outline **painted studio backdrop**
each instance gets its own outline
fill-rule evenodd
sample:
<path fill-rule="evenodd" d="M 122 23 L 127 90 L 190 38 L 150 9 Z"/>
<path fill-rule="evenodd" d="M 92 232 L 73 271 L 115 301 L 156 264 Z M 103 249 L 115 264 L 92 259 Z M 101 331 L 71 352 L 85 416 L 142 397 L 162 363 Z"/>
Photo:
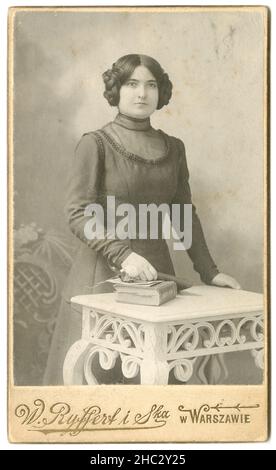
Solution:
<path fill-rule="evenodd" d="M 142 53 L 156 58 L 168 74 L 174 86 L 172 99 L 167 107 L 153 115 L 152 126 L 183 139 L 186 148 L 193 199 L 202 223 L 209 248 L 220 270 L 234 276 L 245 290 L 262 292 L 263 262 L 263 34 L 262 14 L 257 13 L 223 11 L 165 12 L 106 12 L 96 11 L 70 12 L 58 11 L 17 12 L 14 33 L 14 222 L 15 278 L 14 282 L 15 344 L 15 383 L 19 385 L 41 384 L 63 284 L 73 259 L 76 242 L 67 225 L 64 214 L 68 172 L 76 145 L 83 133 L 100 128 L 115 117 L 117 110 L 110 107 L 103 97 L 103 84 L 101 76 L 119 57 L 129 53 Z M 239 355 L 227 354 L 228 367 L 236 383 L 260 383 L 262 376 L 245 352 Z M 172 253 L 177 275 L 189 278 L 194 285 L 201 282 L 185 252 Z M 241 355 L 244 362 L 242 371 L 239 366 Z M 190 383 L 197 383 L 194 377 Z"/>

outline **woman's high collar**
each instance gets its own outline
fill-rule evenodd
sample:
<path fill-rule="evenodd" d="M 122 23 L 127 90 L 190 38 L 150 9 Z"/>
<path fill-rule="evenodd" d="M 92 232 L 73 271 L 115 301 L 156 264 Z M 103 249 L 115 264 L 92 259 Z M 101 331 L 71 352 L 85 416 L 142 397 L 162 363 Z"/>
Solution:
<path fill-rule="evenodd" d="M 151 127 L 150 118 L 141 119 L 135 118 L 119 113 L 116 117 L 114 121 L 116 124 L 127 129 L 132 130 L 141 131 L 145 131 L 151 129 Z"/>

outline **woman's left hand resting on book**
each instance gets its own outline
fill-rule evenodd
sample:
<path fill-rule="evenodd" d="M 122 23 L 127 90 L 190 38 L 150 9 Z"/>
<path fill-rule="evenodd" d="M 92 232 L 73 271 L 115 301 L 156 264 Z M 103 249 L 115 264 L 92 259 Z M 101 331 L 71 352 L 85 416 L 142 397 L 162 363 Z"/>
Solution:
<path fill-rule="evenodd" d="M 211 283 L 212 285 L 220 287 L 229 287 L 233 289 L 241 289 L 241 288 L 240 284 L 236 281 L 236 279 L 226 274 L 222 273 L 218 273 L 212 280 Z"/>
<path fill-rule="evenodd" d="M 130 277 L 140 279 L 144 281 L 151 281 L 157 279 L 157 272 L 153 266 L 143 257 L 134 252 L 133 252 L 124 260 L 122 264 L 122 268 Z"/>

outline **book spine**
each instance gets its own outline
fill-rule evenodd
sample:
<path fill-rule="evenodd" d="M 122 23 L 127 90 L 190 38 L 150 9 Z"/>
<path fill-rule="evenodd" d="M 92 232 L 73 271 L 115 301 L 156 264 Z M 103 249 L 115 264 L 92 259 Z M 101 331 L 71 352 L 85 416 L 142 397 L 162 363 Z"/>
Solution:
<path fill-rule="evenodd" d="M 124 303 L 127 303 L 139 305 L 158 306 L 159 304 L 159 300 L 156 296 L 154 297 L 145 296 L 137 295 L 134 296 L 130 294 L 119 292 L 118 292 L 116 296 L 116 301 Z"/>
<path fill-rule="evenodd" d="M 174 283 L 169 286 L 167 286 L 163 289 L 160 289 L 158 293 L 159 295 L 159 305 L 163 303 L 176 297 L 177 291 L 177 287 L 175 283 Z"/>

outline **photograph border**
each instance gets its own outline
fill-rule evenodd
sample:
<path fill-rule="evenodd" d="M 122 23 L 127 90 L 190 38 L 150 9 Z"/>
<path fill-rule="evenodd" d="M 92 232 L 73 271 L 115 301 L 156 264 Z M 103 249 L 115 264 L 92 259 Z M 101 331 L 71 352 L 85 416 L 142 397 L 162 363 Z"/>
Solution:
<path fill-rule="evenodd" d="M 270 267 L 270 148 L 270 9 L 264 6 L 236 6 L 180 6 L 172 7 L 168 6 L 136 7 L 132 6 L 54 7 L 10 7 L 9 12 L 8 51 L 8 319 L 9 329 L 8 352 L 8 379 L 9 389 L 8 396 L 9 438 L 10 442 L 47 443 L 88 443 L 157 442 L 241 442 L 266 441 L 270 432 L 270 419 L 271 397 L 270 393 L 271 341 L 270 331 L 271 327 L 270 309 L 271 305 Z M 63 401 L 67 403 L 73 413 L 81 417 L 81 411 L 91 403 L 91 387 L 45 386 L 14 386 L 13 381 L 13 263 L 14 257 L 12 240 L 14 219 L 13 196 L 13 158 L 14 154 L 13 139 L 14 134 L 13 123 L 13 94 L 14 84 L 13 80 L 14 22 L 15 14 L 20 11 L 96 11 L 124 11 L 133 12 L 138 9 L 145 12 L 162 11 L 217 11 L 259 11 L 263 13 L 264 25 L 264 128 L 264 249 L 263 253 L 264 269 L 264 298 L 265 340 L 265 364 L 263 385 L 206 385 L 198 394 L 198 386 L 186 385 L 184 391 L 190 390 L 189 396 L 185 399 L 185 406 L 199 409 L 211 396 L 213 401 L 225 400 L 229 405 L 239 393 L 240 403 L 248 403 L 249 395 L 255 393 L 254 398 L 260 405 L 257 410 L 252 410 L 252 425 L 246 428 L 242 426 L 237 433 L 237 427 L 229 425 L 212 426 L 207 430 L 203 426 L 185 425 L 185 435 L 183 440 L 183 428 L 179 421 L 179 413 L 174 416 L 169 424 L 164 413 L 172 402 L 172 388 L 175 401 L 181 406 L 183 402 L 183 386 L 145 386 L 125 385 L 122 395 L 122 386 L 94 386 L 93 397 L 98 400 L 97 390 L 101 390 L 101 409 L 110 414 L 109 396 L 123 395 L 126 405 L 126 412 L 136 403 L 133 413 L 151 414 L 148 422 L 152 427 L 134 430 L 130 435 L 124 430 L 103 430 L 76 433 L 72 436 L 67 433 L 55 434 L 53 440 L 49 440 L 49 435 L 30 431 L 28 427 L 19 422 L 15 412 L 22 403 L 29 407 L 30 415 L 41 410 L 42 402 L 48 411 L 57 401 L 57 397 L 64 396 Z M 153 416 L 156 409 L 152 411 L 152 405 L 160 405 L 164 414 L 162 421 L 166 424 L 157 427 L 155 423 L 161 423 Z M 145 395 L 152 398 L 144 401 Z M 78 398 L 81 390 L 82 398 Z M 194 389 L 198 396 L 194 397 Z M 117 397 L 118 407 L 121 405 Z"/>

